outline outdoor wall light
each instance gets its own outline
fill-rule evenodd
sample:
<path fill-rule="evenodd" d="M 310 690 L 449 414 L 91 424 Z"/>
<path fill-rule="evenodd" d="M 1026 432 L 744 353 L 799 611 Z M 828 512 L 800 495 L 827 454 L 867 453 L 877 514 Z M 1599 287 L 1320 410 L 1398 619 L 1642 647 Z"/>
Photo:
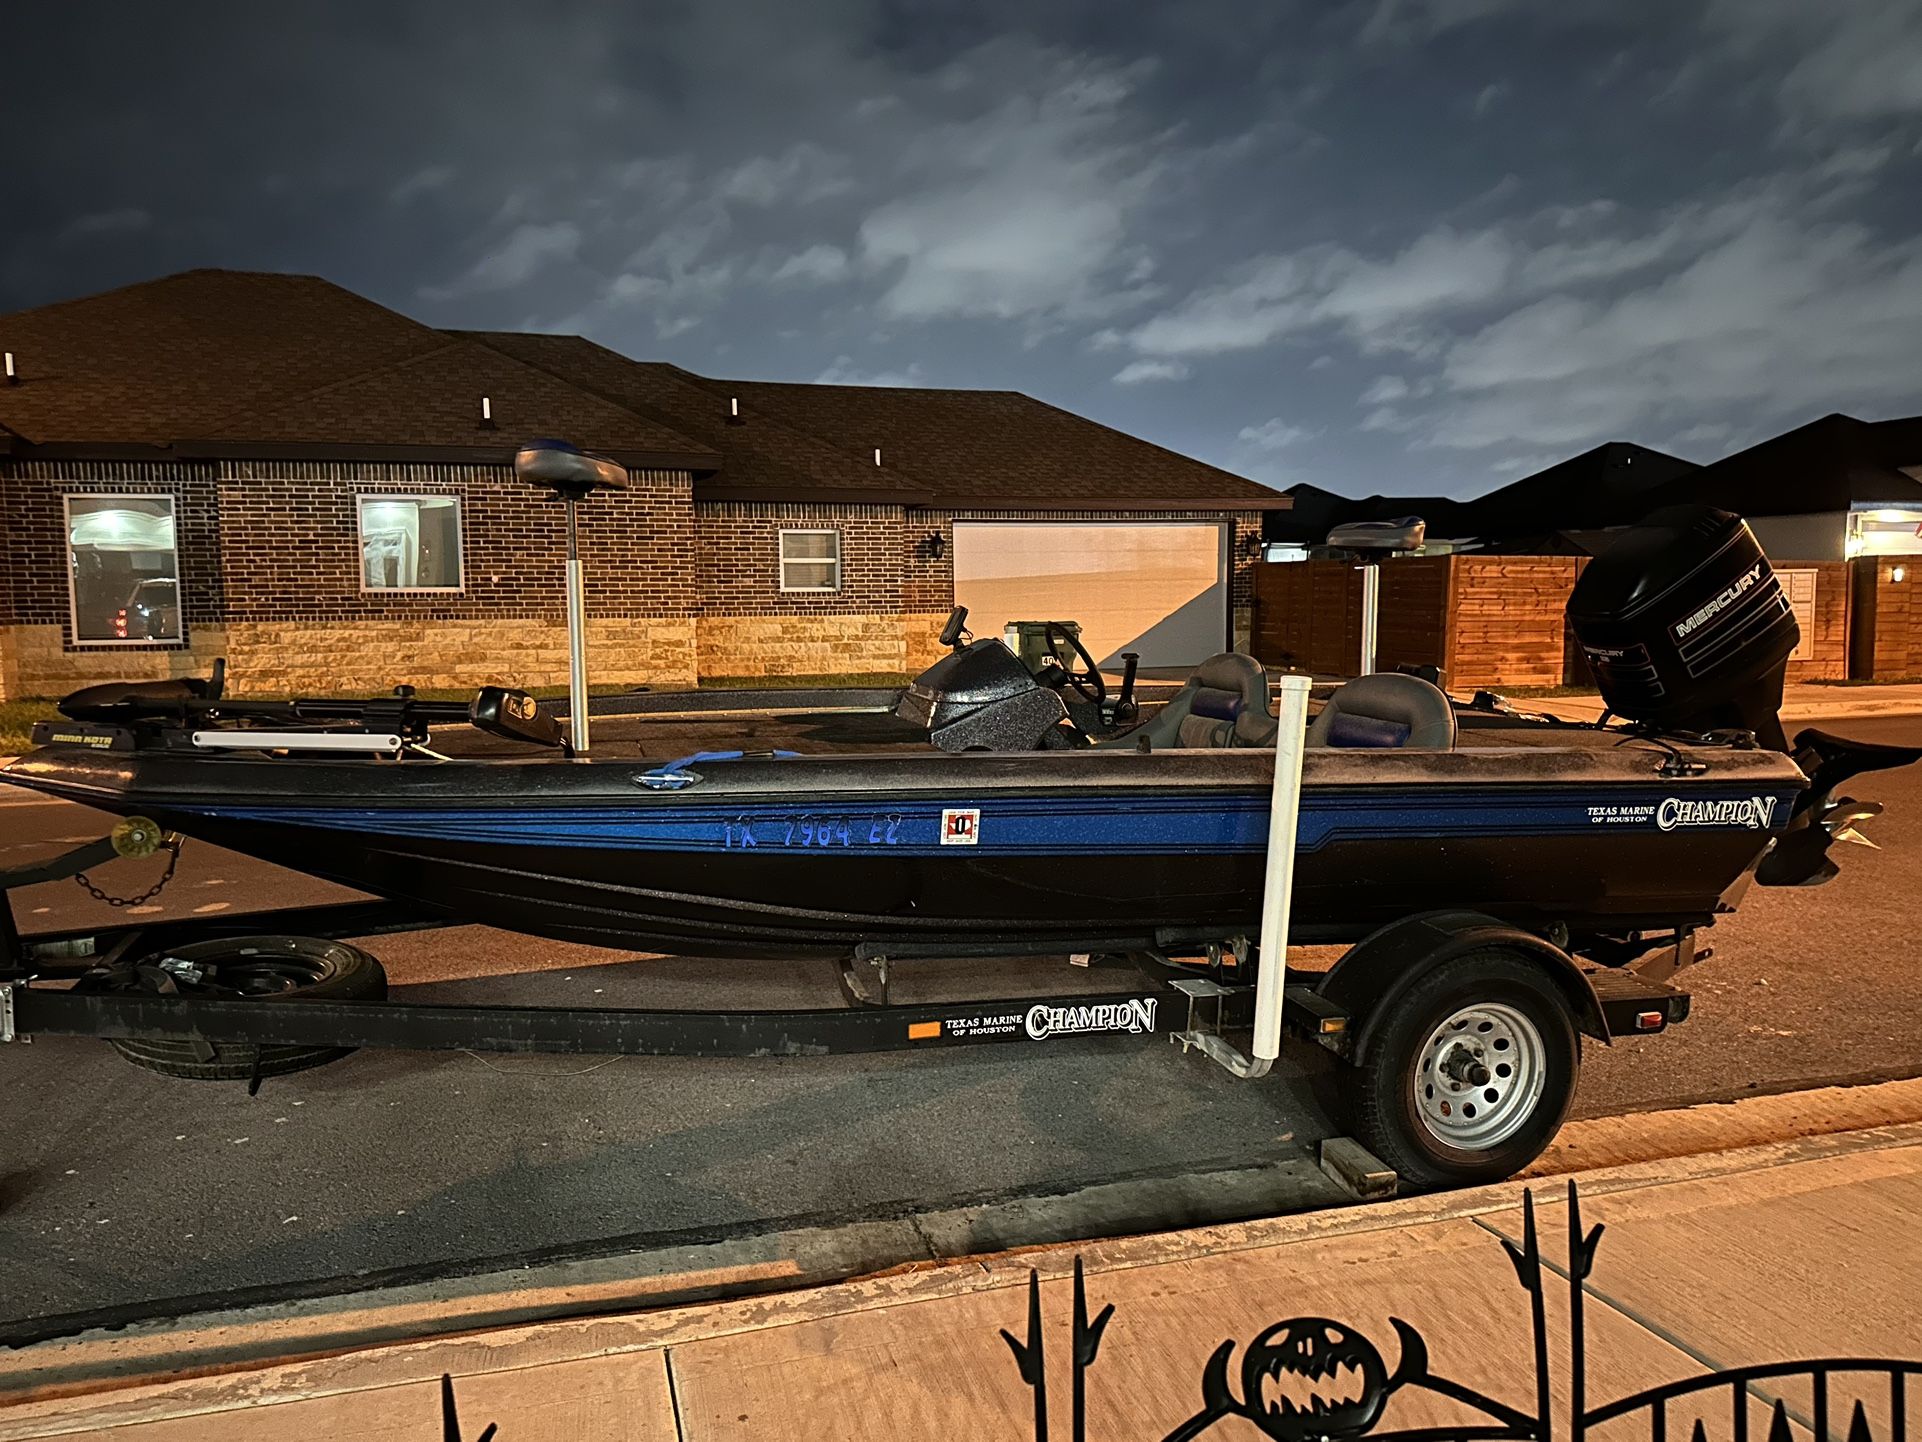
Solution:
<path fill-rule="evenodd" d="M 1892 568 L 1891 576 L 1892 581 L 1899 583 L 1904 581 L 1906 576 L 1906 568 L 1901 565 L 1897 565 Z"/>
<path fill-rule="evenodd" d="M 923 538 L 919 548 L 925 558 L 932 561 L 940 561 L 946 552 L 946 541 L 942 532 L 936 531 Z"/>

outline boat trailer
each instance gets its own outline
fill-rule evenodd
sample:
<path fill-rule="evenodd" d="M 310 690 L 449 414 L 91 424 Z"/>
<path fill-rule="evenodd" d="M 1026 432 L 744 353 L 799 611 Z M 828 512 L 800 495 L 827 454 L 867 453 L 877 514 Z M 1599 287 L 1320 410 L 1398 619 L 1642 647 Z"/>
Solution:
<path fill-rule="evenodd" d="M 1063 954 L 1059 938 L 1025 948 L 1002 941 L 920 948 L 856 943 L 840 966 L 842 1006 L 807 1010 L 662 1010 L 390 1001 L 377 963 L 371 992 L 350 996 L 307 994 L 299 984 L 222 986 L 221 970 L 262 956 L 270 973 L 278 955 L 355 939 L 462 924 L 461 918 L 373 900 L 234 917 L 176 919 L 21 938 L 8 894 L 24 886 L 73 877 L 118 856 L 152 855 L 180 844 L 151 823 L 128 817 L 109 835 L 40 864 L 0 873 L 0 1044 L 48 1034 L 109 1039 L 142 1065 L 141 1045 L 209 1064 L 221 1051 L 253 1057 L 252 1066 L 175 1068 L 171 1074 L 241 1079 L 256 1090 L 265 1077 L 332 1059 L 353 1048 L 709 1057 L 793 1057 L 1081 1038 L 1132 1042 L 1166 1037 L 1246 1079 L 1264 1076 L 1279 1055 L 1284 1028 L 1319 1043 L 1347 1062 L 1364 1111 L 1373 1106 L 1377 1148 L 1416 1185 L 1491 1178 L 1519 1166 L 1514 1148 L 1471 1148 L 1478 1160 L 1422 1161 L 1379 1137 L 1420 1124 L 1419 1116 L 1397 1121 L 1381 1094 L 1415 1066 L 1432 1069 L 1445 1094 L 1429 1117 L 1445 1131 L 1455 1096 L 1491 1115 L 1507 1078 L 1548 1124 L 1529 1156 L 1553 1133 L 1572 1095 L 1581 1032 L 1603 1039 L 1657 1032 L 1686 1017 L 1690 999 L 1667 979 L 1697 957 L 1691 932 L 1680 932 L 1633 966 L 1585 970 L 1550 941 L 1467 911 L 1407 918 L 1358 943 L 1325 975 L 1290 984 L 1286 959 L 1295 846 L 1270 847 L 1258 937 L 1157 933 L 1132 951 L 1071 955 L 1089 970 L 1132 972 L 1136 984 L 1020 998 L 904 1003 L 889 994 L 893 967 L 918 960 Z M 1562 1071 L 1512 1076 L 1499 1048 L 1529 1046 L 1510 1008 L 1458 1006 L 1398 1071 L 1381 1064 L 1383 1050 L 1413 1051 L 1418 1040 L 1395 1042 L 1391 1015 L 1422 979 L 1451 961 L 1457 970 L 1494 950 L 1550 979 L 1576 1053 Z M 1280 723 L 1269 835 L 1296 837 L 1310 680 L 1290 675 L 1279 680 Z M 1245 1051 L 1228 1036 L 1252 1029 Z"/>

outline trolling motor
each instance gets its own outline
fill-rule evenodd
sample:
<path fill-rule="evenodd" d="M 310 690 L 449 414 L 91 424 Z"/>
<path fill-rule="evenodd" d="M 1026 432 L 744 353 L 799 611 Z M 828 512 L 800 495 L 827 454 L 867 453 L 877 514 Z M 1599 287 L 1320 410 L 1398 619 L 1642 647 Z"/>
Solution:
<path fill-rule="evenodd" d="M 519 479 L 549 488 L 565 505 L 567 548 L 566 564 L 570 674 L 570 753 L 577 757 L 587 756 L 590 746 L 585 628 L 584 573 L 578 550 L 577 527 L 578 503 L 597 490 L 624 490 L 630 481 L 626 470 L 615 462 L 583 453 L 576 447 L 561 440 L 545 439 L 528 442 L 515 454 L 514 467 Z"/>

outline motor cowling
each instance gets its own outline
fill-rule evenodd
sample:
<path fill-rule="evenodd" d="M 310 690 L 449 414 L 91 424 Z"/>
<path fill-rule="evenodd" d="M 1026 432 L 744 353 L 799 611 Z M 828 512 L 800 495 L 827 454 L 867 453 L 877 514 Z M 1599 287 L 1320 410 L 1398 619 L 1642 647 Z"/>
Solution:
<path fill-rule="evenodd" d="M 1695 504 L 1664 509 L 1618 537 L 1584 569 L 1567 603 L 1566 616 L 1610 712 L 1626 719 L 1676 731 L 1747 730 L 1772 749 L 1789 749 L 1779 718 L 1787 660 L 1799 644 L 1800 632 L 1791 607 L 1754 533 L 1739 515 Z"/>

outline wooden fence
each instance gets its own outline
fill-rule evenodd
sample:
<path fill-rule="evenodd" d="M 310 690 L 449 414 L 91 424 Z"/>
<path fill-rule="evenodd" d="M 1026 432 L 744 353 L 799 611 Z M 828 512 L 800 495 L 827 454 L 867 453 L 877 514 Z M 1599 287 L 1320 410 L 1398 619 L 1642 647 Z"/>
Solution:
<path fill-rule="evenodd" d="M 1922 568 L 1915 563 L 1922 558 L 1892 557 L 1860 557 L 1854 563 L 1852 598 L 1854 612 L 1848 674 L 1853 679 L 1888 681 L 1922 677 L 1922 600 L 1915 592 L 1922 580 Z"/>
<path fill-rule="evenodd" d="M 1563 618 L 1567 599 L 1587 558 L 1460 554 L 1383 562 L 1377 667 L 1426 664 L 1441 666 L 1447 686 L 1459 692 L 1484 687 L 1537 687 L 1590 684 L 1591 678 Z M 1262 661 L 1337 676 L 1353 675 L 1359 666 L 1361 581 L 1357 567 L 1343 560 L 1267 563 L 1256 567 L 1252 651 Z M 1851 575 L 1847 562 L 1782 562 L 1780 571 L 1814 573 L 1796 584 L 1807 653 L 1789 666 L 1789 680 L 1839 679 L 1850 674 Z M 1913 640 L 1878 644 L 1875 660 L 1879 675 L 1922 675 L 1922 600 L 1911 604 L 1908 583 L 1891 582 L 1886 564 L 1875 595 L 1901 623 L 1884 628 Z"/>

